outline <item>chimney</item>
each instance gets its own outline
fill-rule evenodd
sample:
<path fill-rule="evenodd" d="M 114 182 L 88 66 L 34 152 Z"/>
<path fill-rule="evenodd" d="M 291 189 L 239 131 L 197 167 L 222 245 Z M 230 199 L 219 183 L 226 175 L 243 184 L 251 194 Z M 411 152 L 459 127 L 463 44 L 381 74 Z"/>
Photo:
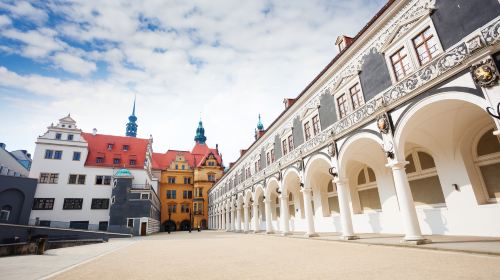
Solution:
<path fill-rule="evenodd" d="M 349 37 L 345 35 L 342 35 L 337 37 L 335 44 L 338 47 L 339 51 L 340 52 L 341 52 L 346 48 L 353 42 L 353 38 Z"/>
<path fill-rule="evenodd" d="M 92 135 L 95 136 L 97 134 L 97 130 L 98 129 L 94 128 L 93 129 Z"/>
<path fill-rule="evenodd" d="M 285 109 L 287 109 L 291 106 L 293 105 L 296 100 L 297 99 L 291 98 L 285 98 L 283 102 L 285 106 Z"/>
<path fill-rule="evenodd" d="M 240 149 L 240 157 L 242 157 L 247 151 L 247 149 Z"/>

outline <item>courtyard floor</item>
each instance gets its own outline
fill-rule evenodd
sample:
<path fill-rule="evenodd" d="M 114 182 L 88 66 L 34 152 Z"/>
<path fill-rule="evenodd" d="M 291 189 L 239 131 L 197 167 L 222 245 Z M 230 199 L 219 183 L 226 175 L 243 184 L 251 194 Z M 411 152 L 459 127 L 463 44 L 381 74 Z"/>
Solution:
<path fill-rule="evenodd" d="M 261 234 L 243 234 L 209 231 L 191 233 L 179 232 L 170 234 L 162 233 L 147 237 L 128 239 L 115 239 L 107 243 L 52 250 L 47 251 L 44 256 L 21 256 L 0 258 L 0 279 L 119 279 L 291 279 L 472 279 L 498 279 L 500 272 L 500 256 L 436 250 L 426 250 L 409 247 L 379 246 L 360 242 L 335 242 L 323 239 L 286 238 Z"/>

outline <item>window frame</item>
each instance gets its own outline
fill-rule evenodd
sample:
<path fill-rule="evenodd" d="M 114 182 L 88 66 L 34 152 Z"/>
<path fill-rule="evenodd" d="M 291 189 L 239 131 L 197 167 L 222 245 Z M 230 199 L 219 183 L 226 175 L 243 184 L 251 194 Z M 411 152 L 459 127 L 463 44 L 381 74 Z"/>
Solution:
<path fill-rule="evenodd" d="M 477 153 L 477 147 L 481 138 L 487 133 L 491 130 L 495 131 L 496 128 L 492 126 L 487 126 L 479 131 L 478 135 L 474 139 L 472 147 L 472 154 L 474 169 L 478 177 L 485 200 L 488 203 L 500 203 L 500 198 L 490 198 L 488 192 L 480 167 L 484 166 L 489 165 L 500 163 L 500 152 L 484 155 L 479 156 Z M 500 135 L 496 135 L 497 138 L 500 142 Z"/>
<path fill-rule="evenodd" d="M 380 199 L 380 192 L 378 188 L 377 182 L 377 178 L 374 169 L 369 166 L 365 164 L 360 168 L 359 167 L 358 172 L 354 173 L 356 174 L 355 181 L 355 186 L 356 194 L 359 206 L 359 210 L 354 212 L 354 214 L 376 213 L 381 212 L 383 211 L 383 207 L 382 202 Z M 358 192 L 368 190 L 376 188 L 379 197 L 380 209 L 374 209 L 364 210 Z M 361 171 L 365 172 L 364 173 L 365 179 L 365 183 L 364 183 L 360 185 L 358 183 L 358 178 Z M 375 178 L 375 181 L 371 182 L 369 182 L 369 174 L 368 169 L 371 169 L 374 174 Z"/>
<path fill-rule="evenodd" d="M 63 210 L 82 210 L 83 208 L 83 198 L 64 198 L 63 203 Z M 75 202 L 80 202 L 79 207 L 78 209 L 77 206 L 78 208 L 78 204 L 76 204 L 77 207 L 72 208 L 68 207 L 67 208 L 67 203 L 69 203 L 69 200 L 73 200 L 73 204 L 77 203 Z"/>
<path fill-rule="evenodd" d="M 94 210 L 106 210 L 110 208 L 110 199 L 106 198 L 92 198 L 91 203 L 91 209 Z M 102 205 L 104 201 L 108 202 L 104 205 L 107 207 L 103 208 Z M 100 206 L 102 207 L 97 207 Z M 98 203 L 99 202 L 101 203 Z"/>
<path fill-rule="evenodd" d="M 388 45 L 383 51 L 391 79 L 392 83 L 396 84 L 404 80 L 409 76 L 424 67 L 431 62 L 444 53 L 441 41 L 437 33 L 433 22 L 428 15 L 418 20 L 411 28 L 402 35 Z M 437 50 L 429 61 L 423 64 L 420 63 L 419 56 L 417 51 L 413 43 L 413 39 L 426 30 L 428 27 L 432 35 L 436 40 L 436 44 Z M 406 75 L 399 80 L 396 77 L 392 64 L 391 57 L 395 53 L 402 48 L 405 48 L 410 61 L 411 68 Z"/>
<path fill-rule="evenodd" d="M 73 155 L 72 160 L 75 161 L 80 161 L 81 159 L 81 152 L 77 151 L 73 151 Z M 79 156 L 76 156 L 77 155 Z"/>
<path fill-rule="evenodd" d="M 345 78 L 344 77 L 345 81 L 341 81 L 342 84 L 334 91 L 333 90 L 333 95 L 335 103 L 335 107 L 338 119 L 340 120 L 346 117 L 354 111 L 360 108 L 365 105 L 366 101 L 364 98 L 364 94 L 361 82 L 360 83 L 359 75 L 352 75 L 352 76 Z M 357 93 L 362 103 L 359 107 L 355 108 L 352 100 L 351 89 L 359 85 L 359 90 Z M 340 106 L 339 100 L 343 95 L 345 99 L 346 109 L 345 115 L 341 115 Z"/>
<path fill-rule="evenodd" d="M 34 198 L 33 203 L 32 210 L 53 210 L 55 201 L 55 198 Z M 41 202 L 43 205 L 43 207 L 35 207 L 36 205 L 40 205 Z M 48 203 L 50 205 L 51 202 L 51 207 L 46 207 Z"/>

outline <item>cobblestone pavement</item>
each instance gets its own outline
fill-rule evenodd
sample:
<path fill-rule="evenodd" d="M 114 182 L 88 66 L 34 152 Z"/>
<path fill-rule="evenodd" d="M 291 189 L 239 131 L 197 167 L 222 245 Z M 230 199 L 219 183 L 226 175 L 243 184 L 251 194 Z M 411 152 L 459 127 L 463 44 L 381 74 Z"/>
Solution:
<path fill-rule="evenodd" d="M 321 240 L 311 240 L 296 238 L 280 238 L 257 234 L 243 234 L 206 231 L 193 233 L 179 232 L 171 234 L 159 234 L 135 240 L 131 245 L 123 247 L 58 274 L 52 279 L 194 279 L 405 279 L 499 279 L 500 271 L 500 256 L 416 249 L 405 247 L 374 246 L 370 244 L 337 242 Z"/>

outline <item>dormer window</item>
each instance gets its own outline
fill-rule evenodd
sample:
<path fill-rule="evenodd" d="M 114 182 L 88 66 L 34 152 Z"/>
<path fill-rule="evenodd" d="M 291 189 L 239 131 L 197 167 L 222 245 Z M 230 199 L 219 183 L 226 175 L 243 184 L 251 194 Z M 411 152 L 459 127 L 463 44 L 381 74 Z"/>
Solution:
<path fill-rule="evenodd" d="M 107 145 L 107 149 L 110 150 L 112 150 L 114 145 L 115 144 L 109 143 Z"/>
<path fill-rule="evenodd" d="M 104 157 L 96 157 L 96 163 L 98 163 L 99 164 L 104 162 Z"/>
<path fill-rule="evenodd" d="M 122 147 L 123 151 L 128 151 L 129 149 L 129 145 L 123 145 Z"/>
<path fill-rule="evenodd" d="M 348 37 L 344 35 L 340 36 L 338 36 L 336 42 L 334 43 L 338 46 L 339 52 L 342 52 L 348 45 L 352 43 L 353 39 L 353 38 Z"/>
<path fill-rule="evenodd" d="M 113 164 L 120 164 L 121 160 L 120 158 L 113 158 Z"/>
<path fill-rule="evenodd" d="M 62 134 L 60 133 L 56 133 L 55 138 L 57 140 L 61 140 L 62 136 Z"/>

